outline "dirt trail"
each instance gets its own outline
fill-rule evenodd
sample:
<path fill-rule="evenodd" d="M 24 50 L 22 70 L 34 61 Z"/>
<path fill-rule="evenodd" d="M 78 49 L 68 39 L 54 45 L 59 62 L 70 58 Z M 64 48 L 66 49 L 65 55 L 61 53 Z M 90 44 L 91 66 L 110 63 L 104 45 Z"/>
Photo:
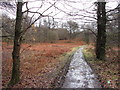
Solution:
<path fill-rule="evenodd" d="M 62 88 L 99 88 L 101 87 L 95 75 L 90 67 L 86 62 L 84 59 L 82 51 L 83 48 L 80 48 L 74 55 L 70 64 L 68 72 L 65 78 L 65 81 Z"/>

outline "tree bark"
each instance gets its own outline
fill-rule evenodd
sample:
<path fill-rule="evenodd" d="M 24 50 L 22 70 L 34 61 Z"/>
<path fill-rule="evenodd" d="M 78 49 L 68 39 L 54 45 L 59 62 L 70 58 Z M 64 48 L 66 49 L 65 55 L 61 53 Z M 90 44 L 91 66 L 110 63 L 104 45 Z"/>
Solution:
<path fill-rule="evenodd" d="M 100 60 L 105 60 L 105 52 L 106 38 L 106 9 L 105 8 L 106 2 L 98 2 L 97 16 L 97 27 L 98 29 L 97 38 L 96 42 L 97 40 L 96 45 L 96 58 Z"/>
<path fill-rule="evenodd" d="M 89 31 L 87 29 L 85 32 L 84 30 L 85 40 L 86 44 L 89 44 Z"/>
<path fill-rule="evenodd" d="M 119 42 L 118 40 L 119 44 L 118 42 L 118 48 L 120 48 L 120 37 L 119 39 L 120 33 L 120 3 L 118 6 L 118 38 Z M 120 67 L 119 68 L 120 64 L 120 49 L 118 52 L 118 76 L 120 76 Z M 120 77 L 118 79 L 118 87 L 120 90 Z"/>
<path fill-rule="evenodd" d="M 70 33 L 69 31 L 70 39 L 71 41 L 72 38 L 72 31 L 70 27 Z"/>
<path fill-rule="evenodd" d="M 120 3 L 118 6 L 118 30 L 119 32 L 117 33 L 120 34 Z M 118 35 L 118 36 L 119 36 L 120 35 Z M 120 44 L 119 43 L 119 45 L 120 45 Z"/>
<path fill-rule="evenodd" d="M 21 29 L 22 25 L 21 27 L 22 19 L 22 5 L 23 3 L 22 2 L 18 2 L 17 5 L 16 19 L 15 30 L 14 45 L 12 55 L 13 61 L 12 74 L 11 79 L 8 85 L 8 86 L 12 86 L 17 83 L 19 82 L 20 78 L 20 69 L 19 71 L 20 67 L 20 54 L 21 40 L 20 38 L 21 34 Z"/>

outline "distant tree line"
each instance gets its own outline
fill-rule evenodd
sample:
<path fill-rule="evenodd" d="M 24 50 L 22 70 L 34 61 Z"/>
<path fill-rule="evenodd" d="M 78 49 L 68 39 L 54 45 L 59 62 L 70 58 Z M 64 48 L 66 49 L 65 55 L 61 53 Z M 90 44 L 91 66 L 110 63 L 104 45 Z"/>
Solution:
<path fill-rule="evenodd" d="M 44 23 L 43 26 L 40 22 L 39 24 L 41 25 L 36 26 L 38 25 L 33 24 L 29 30 L 23 35 L 22 40 L 23 43 L 27 43 L 40 42 L 47 42 L 54 43 L 59 40 L 67 40 L 71 39 L 80 38 L 80 32 L 78 32 L 79 28 L 78 23 L 77 23 L 73 21 L 69 21 L 65 23 L 67 24 L 63 23 L 67 26 L 63 28 L 61 25 L 61 28 L 59 28 L 49 27 L 50 21 L 48 23 L 45 19 L 43 22 Z M 14 38 L 14 33 L 15 19 L 12 19 L 5 14 L 3 14 L 2 25 L 2 36 L 0 36 L 4 38 L 2 40 L 6 42 L 12 42 Z M 25 29 L 28 25 L 28 23 L 30 19 L 29 17 L 27 18 L 26 19 L 22 21 L 22 29 Z"/>

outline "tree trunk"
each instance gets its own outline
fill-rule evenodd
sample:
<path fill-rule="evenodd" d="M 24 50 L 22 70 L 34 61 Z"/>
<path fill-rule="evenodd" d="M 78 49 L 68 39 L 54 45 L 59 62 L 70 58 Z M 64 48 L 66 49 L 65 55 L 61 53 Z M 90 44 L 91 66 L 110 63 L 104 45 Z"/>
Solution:
<path fill-rule="evenodd" d="M 70 27 L 70 34 L 69 32 L 70 37 L 70 41 L 72 38 L 72 31 Z"/>
<path fill-rule="evenodd" d="M 20 67 L 20 54 L 21 40 L 20 38 L 21 34 L 20 35 L 21 31 L 22 15 L 22 2 L 18 2 L 17 5 L 16 21 L 15 27 L 15 31 L 14 44 L 12 55 L 13 62 L 12 73 L 11 79 L 8 85 L 8 86 L 12 86 L 17 83 L 19 82 L 20 78 L 20 69 L 19 71 Z"/>
<path fill-rule="evenodd" d="M 118 38 L 119 42 L 118 40 L 119 44 L 118 42 L 118 48 L 120 48 L 120 38 L 119 40 L 120 32 L 120 3 L 118 6 Z M 120 76 L 120 67 L 119 68 L 120 64 L 120 49 L 118 52 L 118 76 Z M 120 77 L 118 79 L 118 87 L 120 90 Z"/>
<path fill-rule="evenodd" d="M 85 41 L 88 45 L 89 43 L 89 31 L 87 30 L 85 31 L 84 32 L 85 37 Z"/>
<path fill-rule="evenodd" d="M 120 33 L 120 3 L 118 6 L 118 30 Z"/>
<path fill-rule="evenodd" d="M 101 60 L 105 60 L 105 52 L 106 38 L 106 11 L 105 6 L 106 2 L 98 2 L 97 16 L 97 27 L 98 29 L 97 38 L 96 42 L 97 40 L 96 45 L 96 58 Z"/>

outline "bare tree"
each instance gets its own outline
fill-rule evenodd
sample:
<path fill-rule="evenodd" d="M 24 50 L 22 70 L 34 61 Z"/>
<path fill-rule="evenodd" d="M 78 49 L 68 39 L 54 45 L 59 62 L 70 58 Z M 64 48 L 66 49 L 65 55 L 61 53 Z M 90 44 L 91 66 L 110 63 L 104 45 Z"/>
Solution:
<path fill-rule="evenodd" d="M 106 9 L 105 8 L 106 2 L 97 2 L 97 25 L 98 31 L 97 35 L 96 48 L 96 58 L 102 60 L 106 59 L 105 58 L 105 52 L 106 38 Z"/>
<path fill-rule="evenodd" d="M 120 36 L 120 3 L 119 1 L 118 10 L 118 36 Z M 119 57 L 120 53 L 120 49 L 118 52 L 118 66 L 120 66 L 120 59 L 119 61 L 120 55 Z M 119 76 L 118 81 L 119 79 L 118 84 L 118 88 L 120 88 L 120 79 L 119 81 L 120 77 Z M 118 68 L 118 75 L 120 75 L 120 68 Z M 118 47 L 119 49 L 120 47 L 120 42 L 119 40 Z M 118 37 L 118 39 L 119 39 L 119 38 Z"/>
<path fill-rule="evenodd" d="M 54 3 L 41 13 L 38 11 L 42 6 L 42 3 L 40 7 L 39 6 L 37 11 L 31 11 L 31 8 L 28 8 L 28 2 L 23 2 L 23 0 L 19 0 L 15 3 L 17 3 L 16 18 L 15 28 L 14 43 L 12 55 L 13 61 L 12 74 L 10 82 L 9 82 L 8 86 L 12 86 L 19 82 L 20 78 L 20 69 L 19 71 L 20 67 L 20 53 L 22 38 L 23 36 L 30 27 L 38 20 L 42 17 L 47 17 L 50 15 L 43 15 L 46 11 L 50 9 L 54 4 L 55 6 L 55 3 Z M 33 13 L 33 15 L 30 19 L 29 21 L 30 21 L 26 28 L 22 30 L 22 23 L 24 16 L 23 18 L 23 13 L 24 14 L 26 13 L 26 19 L 28 14 L 29 13 Z M 6 8 L 10 8 L 14 6 L 15 5 L 13 5 L 9 2 L 2 2 L 1 4 L 0 2 L 0 6 L 1 6 L 5 8 L 8 7 Z M 22 12 L 23 5 L 26 5 L 26 10 Z M 38 16 L 37 18 L 33 20 L 33 18 L 35 15 L 36 13 Z"/>
<path fill-rule="evenodd" d="M 20 55 L 21 41 L 21 37 L 20 39 L 21 33 L 20 35 L 21 31 L 21 29 L 22 25 L 21 27 L 22 23 L 22 7 L 23 3 L 22 2 L 18 2 L 17 5 L 16 21 L 15 26 L 15 31 L 14 42 L 14 46 L 12 54 L 13 62 L 12 75 L 11 80 L 9 84 L 9 85 L 13 85 L 19 82 L 20 78 L 19 75 L 20 77 L 20 69 L 19 71 L 20 65 Z"/>
<path fill-rule="evenodd" d="M 14 27 L 15 21 L 16 20 L 12 19 L 5 14 L 2 14 L 2 33 L 1 37 L 13 37 L 14 31 Z"/>
<path fill-rule="evenodd" d="M 75 32 L 79 27 L 77 23 L 73 21 L 68 21 L 67 23 L 69 28 L 70 38 L 71 40 L 73 37 L 73 33 L 75 33 Z"/>
<path fill-rule="evenodd" d="M 118 33 L 120 34 L 120 3 L 118 6 L 118 30 L 119 32 Z M 120 36 L 119 34 L 118 36 Z M 119 43 L 119 45 L 120 45 L 120 44 Z"/>

